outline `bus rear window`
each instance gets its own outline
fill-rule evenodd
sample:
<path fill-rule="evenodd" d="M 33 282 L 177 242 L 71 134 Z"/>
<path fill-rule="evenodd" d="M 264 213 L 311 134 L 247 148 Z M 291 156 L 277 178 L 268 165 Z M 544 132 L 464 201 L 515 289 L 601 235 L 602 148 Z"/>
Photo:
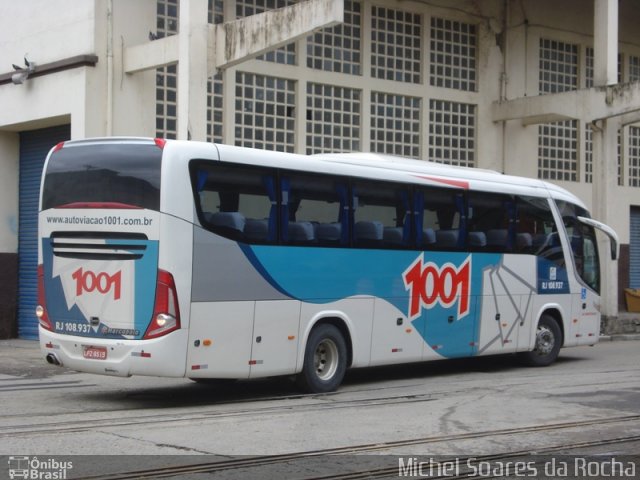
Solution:
<path fill-rule="evenodd" d="M 63 148 L 52 155 L 48 164 L 43 187 L 42 210 L 78 203 L 114 203 L 159 211 L 161 162 L 162 151 L 154 145 L 128 144 L 117 144 L 101 144 L 70 146 Z"/>

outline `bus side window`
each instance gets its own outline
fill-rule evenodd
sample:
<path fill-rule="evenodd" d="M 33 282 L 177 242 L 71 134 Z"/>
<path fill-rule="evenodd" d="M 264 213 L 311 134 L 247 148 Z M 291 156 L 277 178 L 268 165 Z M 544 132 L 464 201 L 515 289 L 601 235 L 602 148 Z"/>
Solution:
<path fill-rule="evenodd" d="M 388 248 L 392 249 L 405 248 L 410 245 L 411 235 L 410 197 L 409 190 L 400 184 L 358 181 L 352 185 L 353 229 L 353 239 L 355 247 L 372 248 Z"/>
<path fill-rule="evenodd" d="M 222 236 L 236 240 L 251 243 L 275 243 L 277 239 L 277 194 L 275 186 L 275 176 L 269 169 L 214 164 L 194 161 L 191 167 L 196 206 L 198 217 L 203 227 Z"/>
<path fill-rule="evenodd" d="M 348 244 L 348 210 L 347 187 L 336 178 L 322 175 L 310 174 L 290 174 L 283 172 L 281 179 L 281 237 L 283 243 L 296 245 L 338 246 Z"/>
<path fill-rule="evenodd" d="M 465 247 L 466 235 L 466 205 L 464 193 L 456 189 L 434 188 L 427 187 L 415 191 L 414 198 L 416 246 L 421 249 L 446 250 L 461 250 Z"/>
<path fill-rule="evenodd" d="M 496 194 L 485 192 L 468 192 L 468 250 L 473 251 L 480 251 L 502 253 L 512 252 L 516 234 L 515 229 L 515 199 L 508 195 Z"/>
<path fill-rule="evenodd" d="M 532 254 L 546 258 L 556 263 L 560 266 L 564 266 L 564 257 L 556 225 L 547 198 L 519 196 L 517 202 L 516 253 Z"/>

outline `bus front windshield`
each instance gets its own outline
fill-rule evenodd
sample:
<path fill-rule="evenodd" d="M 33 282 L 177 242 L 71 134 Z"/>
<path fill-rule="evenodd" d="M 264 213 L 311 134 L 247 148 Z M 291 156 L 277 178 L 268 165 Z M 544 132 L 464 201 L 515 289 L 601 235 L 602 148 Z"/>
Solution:
<path fill-rule="evenodd" d="M 576 272 L 582 280 L 588 286 L 595 291 L 599 293 L 600 289 L 600 270 L 597 243 L 594 228 L 579 221 L 578 216 L 589 217 L 587 211 L 581 207 L 562 201 L 558 201 L 557 204 L 561 214 L 571 247 Z"/>

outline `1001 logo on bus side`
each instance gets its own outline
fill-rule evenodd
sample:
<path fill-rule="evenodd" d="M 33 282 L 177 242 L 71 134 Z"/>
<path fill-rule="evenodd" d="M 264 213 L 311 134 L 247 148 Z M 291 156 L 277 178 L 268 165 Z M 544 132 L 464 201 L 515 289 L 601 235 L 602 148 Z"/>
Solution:
<path fill-rule="evenodd" d="M 423 308 L 429 309 L 438 304 L 445 308 L 450 308 L 458 301 L 458 320 L 467 315 L 470 309 L 470 292 L 471 256 L 470 254 L 460 266 L 449 263 L 439 266 L 432 262 L 424 263 L 424 254 L 420 255 L 403 274 L 405 288 L 410 291 L 409 318 L 412 320 L 420 316 Z"/>

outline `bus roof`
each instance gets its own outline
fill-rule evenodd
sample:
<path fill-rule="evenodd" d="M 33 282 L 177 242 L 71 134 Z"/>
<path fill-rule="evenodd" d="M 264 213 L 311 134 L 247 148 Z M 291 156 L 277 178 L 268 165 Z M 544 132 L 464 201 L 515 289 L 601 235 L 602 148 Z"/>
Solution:
<path fill-rule="evenodd" d="M 538 179 L 503 174 L 494 170 L 450 165 L 428 161 L 385 154 L 357 152 L 355 153 L 343 153 L 317 154 L 312 156 L 324 161 L 338 163 L 414 173 L 425 175 L 434 175 L 471 182 L 470 188 L 474 189 L 495 191 L 496 183 L 500 185 L 500 191 L 506 193 L 518 193 L 513 190 L 514 187 L 519 190 L 528 188 L 545 190 L 552 197 L 556 199 L 565 200 L 584 207 L 584 203 L 577 197 L 567 190 L 557 185 Z"/>

